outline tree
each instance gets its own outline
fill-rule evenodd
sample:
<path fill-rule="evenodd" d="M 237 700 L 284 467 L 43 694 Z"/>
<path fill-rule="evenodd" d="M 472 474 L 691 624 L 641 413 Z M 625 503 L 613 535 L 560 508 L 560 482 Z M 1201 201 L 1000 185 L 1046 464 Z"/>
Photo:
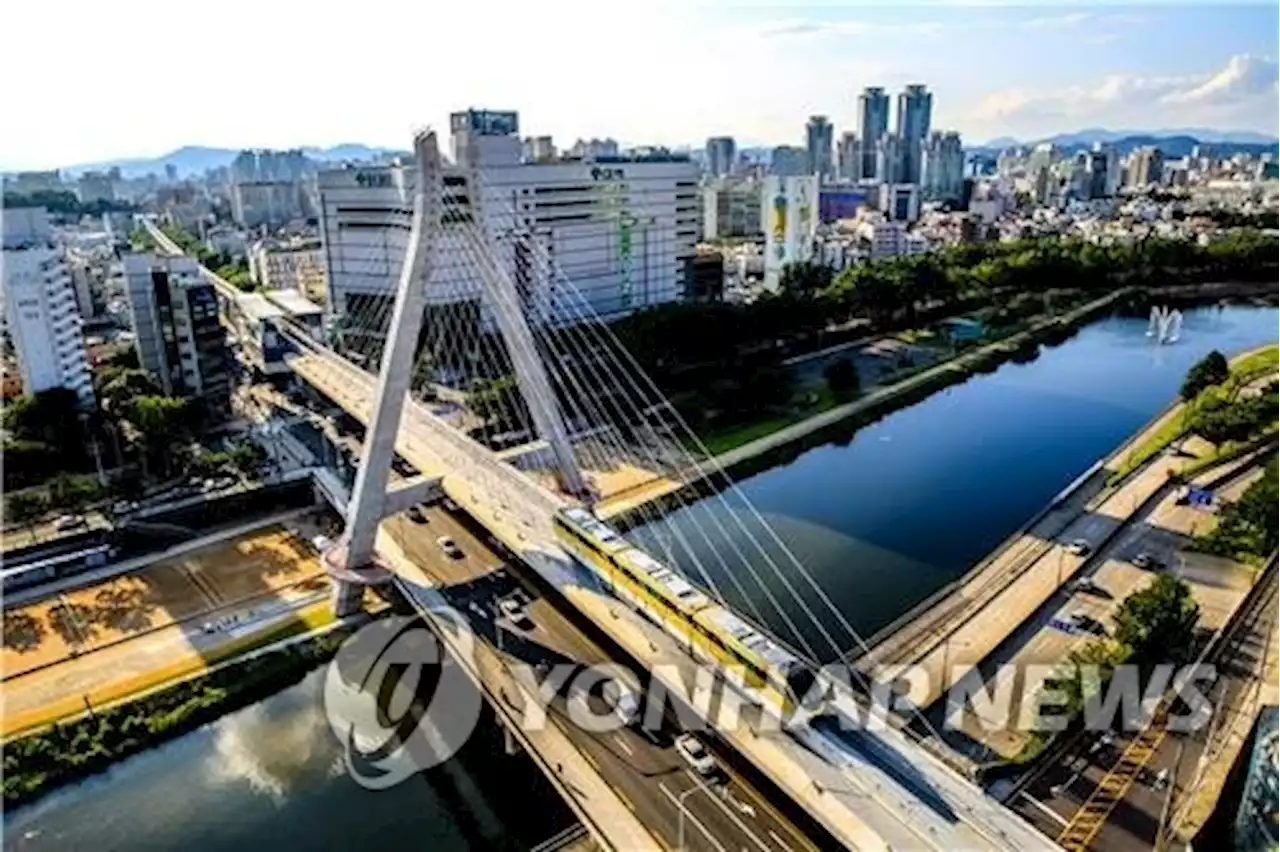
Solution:
<path fill-rule="evenodd" d="M 62 473 L 49 483 L 49 501 L 50 507 L 76 513 L 103 495 L 103 488 L 93 476 Z"/>
<path fill-rule="evenodd" d="M 1115 638 L 1132 649 L 1136 660 L 1148 663 L 1161 661 L 1182 662 L 1189 658 L 1193 643 L 1195 626 L 1199 616 L 1199 606 L 1191 596 L 1190 588 L 1184 581 L 1168 574 L 1159 574 L 1150 585 L 1129 595 L 1118 607 L 1115 617 Z"/>
<path fill-rule="evenodd" d="M 1189 401 L 1198 396 L 1200 392 L 1209 387 L 1226 381 L 1230 375 L 1230 369 L 1226 358 L 1221 352 L 1214 350 L 1209 353 L 1189 370 L 1184 380 L 1180 393 L 1183 400 Z"/>
<path fill-rule="evenodd" d="M 47 510 L 46 500 L 40 494 L 29 492 L 18 492 L 9 496 L 6 502 L 7 520 L 24 527 L 29 525 L 42 516 Z"/>
<path fill-rule="evenodd" d="M 821 264 L 806 262 L 793 262 L 784 266 L 779 277 L 779 288 L 782 293 L 797 297 L 813 297 L 830 286 L 833 276 L 833 268 Z"/>
<path fill-rule="evenodd" d="M 149 472 L 165 474 L 173 470 L 179 459 L 178 447 L 185 446 L 189 431 L 189 412 L 185 399 L 158 395 L 143 395 L 131 399 L 124 407 L 124 418 L 136 431 L 138 440 L 141 444 L 144 468 Z"/>
<path fill-rule="evenodd" d="M 132 400 L 142 396 L 154 395 L 160 390 L 151 375 L 144 370 L 133 368 L 112 366 L 99 371 L 98 396 L 104 411 L 117 417 L 123 415 Z"/>
<path fill-rule="evenodd" d="M 824 370 L 824 377 L 828 387 L 835 396 L 842 397 L 852 396 L 858 392 L 860 382 L 858 371 L 852 360 L 847 357 L 842 357 L 828 364 Z"/>

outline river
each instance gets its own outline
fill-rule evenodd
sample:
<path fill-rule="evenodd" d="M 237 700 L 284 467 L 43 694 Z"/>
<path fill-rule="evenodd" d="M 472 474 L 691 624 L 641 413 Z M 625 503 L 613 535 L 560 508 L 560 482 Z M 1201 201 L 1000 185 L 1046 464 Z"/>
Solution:
<path fill-rule="evenodd" d="M 253 849 L 353 849 L 458 851 L 527 849 L 573 823 L 567 808 L 527 758 L 505 756 L 495 725 L 481 726 L 454 760 L 384 791 L 373 792 L 360 787 L 344 772 L 341 749 L 326 720 L 321 701 L 323 668 L 272 697 L 119 764 L 103 774 L 62 789 L 5 816 L 5 848 L 12 851 L 182 849 L 206 852 L 242 852 Z"/>
<path fill-rule="evenodd" d="M 1095 321 L 1058 346 L 1044 347 L 1031 363 L 1007 363 L 858 430 L 847 443 L 828 443 L 741 481 L 741 489 L 858 632 L 867 637 L 970 568 L 1076 478 L 1173 400 L 1189 367 L 1214 348 L 1229 355 L 1277 340 L 1277 308 L 1238 305 L 1185 310 L 1182 332 L 1177 342 L 1160 346 L 1146 336 L 1147 318 L 1113 316 Z M 708 546 L 691 525 L 717 517 L 730 531 L 743 508 L 731 497 L 707 499 L 637 532 L 656 554 L 665 552 L 662 542 L 685 542 L 726 596 L 742 607 L 742 597 L 710 549 L 725 550 L 717 539 Z M 833 656 L 801 610 L 755 557 L 759 573 L 821 658 Z M 741 559 L 731 561 L 746 592 L 756 598 L 760 616 L 781 636 L 792 636 L 774 608 L 762 602 L 758 584 L 738 568 Z M 847 650 L 854 642 L 826 616 L 827 631 Z M 808 594 L 810 610 L 825 616 L 816 594 Z M 765 543 L 765 549 L 781 564 L 779 551 Z"/>
<path fill-rule="evenodd" d="M 1097 321 L 1028 364 L 1006 364 L 861 429 L 846 443 L 824 445 L 743 481 L 742 487 L 860 632 L 871 633 L 967 569 L 1046 503 L 1056 493 L 1170 402 L 1190 365 L 1214 348 L 1231 353 L 1276 340 L 1279 315 L 1275 308 L 1233 306 L 1187 310 L 1181 338 L 1173 345 L 1157 346 L 1145 336 L 1146 319 L 1114 317 Z M 14 850 L 179 848 L 234 852 L 269 844 L 282 848 L 476 849 L 529 847 L 568 824 L 568 814 L 525 760 L 504 757 L 491 726 L 449 764 L 382 793 L 361 790 L 341 772 L 340 752 L 319 708 L 320 675 L 315 673 L 293 688 L 6 816 L 6 845 Z M 663 522 L 678 526 L 689 518 L 679 511 Z"/>

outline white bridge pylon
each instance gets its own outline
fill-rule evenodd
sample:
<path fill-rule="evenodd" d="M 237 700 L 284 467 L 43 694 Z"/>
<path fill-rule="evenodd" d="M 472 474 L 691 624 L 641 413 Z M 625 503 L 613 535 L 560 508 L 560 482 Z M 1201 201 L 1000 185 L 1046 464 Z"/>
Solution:
<path fill-rule="evenodd" d="M 380 364 L 378 381 L 367 427 L 364 448 L 346 516 L 346 530 L 340 546 L 326 556 L 327 567 L 336 575 L 335 607 L 341 615 L 358 607 L 360 571 L 371 567 L 378 524 L 383 518 L 406 507 L 401 488 L 388 492 L 388 482 L 403 412 L 413 379 L 415 352 L 423 321 L 427 286 L 437 255 L 445 220 L 454 219 L 464 228 L 482 220 L 479 210 L 479 191 L 470 193 L 471 215 L 447 217 L 441 161 L 435 133 L 427 130 L 415 136 L 414 149 L 417 168 L 411 234 L 402 267 Z M 586 495 L 585 481 L 575 461 L 563 416 L 522 311 L 517 290 L 501 264 L 489 254 L 488 240 L 483 240 L 485 251 L 476 266 L 484 297 L 500 332 L 516 375 L 517 382 L 542 440 L 546 441 L 554 455 L 561 486 L 567 494 Z M 411 481 L 410 487 L 427 492 L 435 483 Z"/>

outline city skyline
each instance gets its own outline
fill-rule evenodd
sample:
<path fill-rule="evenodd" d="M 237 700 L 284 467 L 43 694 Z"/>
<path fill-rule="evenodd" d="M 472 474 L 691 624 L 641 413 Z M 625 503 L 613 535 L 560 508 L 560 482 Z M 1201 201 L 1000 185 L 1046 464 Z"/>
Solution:
<path fill-rule="evenodd" d="M 523 128 L 568 146 L 574 139 L 611 136 L 626 143 L 698 147 L 708 136 L 732 135 L 740 146 L 802 144 L 806 117 L 826 114 L 839 134 L 856 127 L 857 97 L 865 86 L 882 86 L 893 96 L 909 83 L 924 83 L 935 96 L 934 125 L 956 129 L 973 144 L 1000 137 L 1033 138 L 1095 126 L 1143 130 L 1195 126 L 1275 134 L 1277 121 L 1276 7 L 1262 6 L 1159 7 L 1152 4 L 1000 7 L 913 3 L 911 8 L 730 8 L 710 4 L 687 10 L 661 7 L 626 26 L 632 56 L 653 55 L 643 74 L 598 74 L 618 61 L 615 40 L 595 16 L 564 15 L 550 28 L 546 16 L 516 6 L 502 11 L 509 26 L 484 29 L 489 53 L 535 56 L 542 72 L 525 76 L 470 52 L 474 39 L 444 39 L 415 64 L 391 48 L 427 22 L 448 31 L 487 26 L 492 9 L 421 9 L 384 2 L 399 23 L 394 32 L 353 33 L 340 17 L 299 18 L 282 9 L 250 7 L 234 0 L 199 35 L 213 43 L 237 43 L 239 22 L 252 19 L 258 32 L 292 31 L 291 43 L 333 45 L 330 63 L 309 51 L 265 51 L 244 62 L 223 64 L 196 86 L 189 75 L 158 73 L 148 51 L 123 52 L 109 61 L 120 79 L 144 80 L 163 111 L 92 93 L 80 81 L 92 77 L 87 59 L 104 38 L 120 42 L 155 3 L 132 0 L 125 15 L 116 7 L 77 10 L 82 25 L 64 35 L 64 69 L 41 65 L 35 39 L 17 43 L 0 58 L 0 72 L 12 79 L 44 66 L 48 85 L 10 91 L 11 110 L 38 119 L 0 141 L 0 169 L 32 169 L 159 154 L 186 145 L 281 148 L 350 142 L 401 149 L 415 126 L 444 128 L 448 112 L 474 105 L 521 110 Z M 16 11 L 18 27 L 56 31 L 66 5 L 50 4 Z M 83 95 L 50 110 L 47 91 L 76 91 Z M 411 98 L 395 81 L 421 79 Z"/>

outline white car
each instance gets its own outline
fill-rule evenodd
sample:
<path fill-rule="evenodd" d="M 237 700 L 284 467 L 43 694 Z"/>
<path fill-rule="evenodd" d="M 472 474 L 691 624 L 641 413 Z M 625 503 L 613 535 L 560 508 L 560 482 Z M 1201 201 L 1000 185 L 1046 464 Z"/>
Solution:
<path fill-rule="evenodd" d="M 451 558 L 457 559 L 462 558 L 464 554 L 451 537 L 447 536 L 442 536 L 436 539 L 437 544 L 443 552 Z"/>
<path fill-rule="evenodd" d="M 54 526 L 55 530 L 59 532 L 64 532 L 80 528 L 87 525 L 86 519 L 80 515 L 67 514 L 60 517 L 55 521 Z"/>
<path fill-rule="evenodd" d="M 691 734 L 686 733 L 679 736 L 675 739 L 674 745 L 677 752 L 684 761 L 697 773 L 704 776 L 713 774 L 716 770 L 716 762 L 704 745 L 695 737 Z"/>
<path fill-rule="evenodd" d="M 1081 557 L 1085 557 L 1089 555 L 1091 551 L 1091 545 L 1087 540 L 1079 538 L 1072 541 L 1066 545 L 1066 550 L 1072 554 Z"/>
<path fill-rule="evenodd" d="M 499 609 L 502 616 L 518 627 L 529 630 L 535 626 L 533 621 L 521 603 L 513 598 L 505 598 L 499 601 Z"/>

